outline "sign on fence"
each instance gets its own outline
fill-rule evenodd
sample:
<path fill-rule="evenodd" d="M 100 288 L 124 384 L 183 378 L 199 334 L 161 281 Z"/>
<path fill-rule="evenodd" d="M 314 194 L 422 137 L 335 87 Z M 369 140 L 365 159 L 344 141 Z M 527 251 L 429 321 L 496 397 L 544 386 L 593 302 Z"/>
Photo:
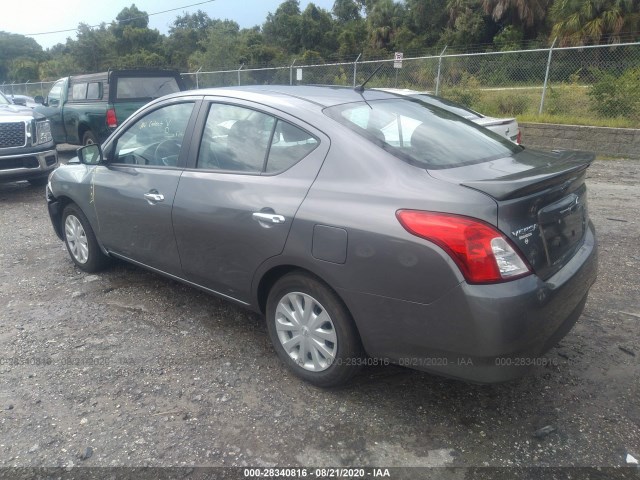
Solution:
<path fill-rule="evenodd" d="M 402 68 L 403 54 L 403 52 L 395 52 L 394 57 L 394 68 L 398 69 Z"/>

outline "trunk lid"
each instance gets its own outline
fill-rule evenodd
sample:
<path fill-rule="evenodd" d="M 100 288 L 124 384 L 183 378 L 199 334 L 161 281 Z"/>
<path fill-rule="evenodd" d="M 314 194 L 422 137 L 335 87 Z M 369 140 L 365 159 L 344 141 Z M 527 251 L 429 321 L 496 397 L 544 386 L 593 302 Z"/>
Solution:
<path fill-rule="evenodd" d="M 594 153 L 569 151 L 542 152 L 528 149 L 509 157 L 468 166 L 428 171 L 433 177 L 480 191 L 492 197 L 498 205 L 497 226 L 522 252 L 538 276 L 546 280 L 564 266 L 581 245 L 587 228 L 588 216 L 585 179 L 586 170 L 595 157 Z"/>

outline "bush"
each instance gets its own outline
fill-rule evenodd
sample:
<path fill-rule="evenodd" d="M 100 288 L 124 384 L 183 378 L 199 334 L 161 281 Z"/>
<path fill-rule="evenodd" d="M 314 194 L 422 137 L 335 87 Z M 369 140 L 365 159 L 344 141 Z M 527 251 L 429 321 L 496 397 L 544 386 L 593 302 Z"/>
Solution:
<path fill-rule="evenodd" d="M 521 95 L 515 94 L 509 94 L 501 97 L 498 101 L 498 110 L 500 114 L 512 116 L 520 115 L 524 113 L 527 109 L 529 104 L 528 99 Z"/>
<path fill-rule="evenodd" d="M 592 86 L 588 94 L 592 101 L 591 108 L 594 112 L 601 116 L 610 118 L 621 117 L 626 117 L 636 119 L 640 119 L 640 67 L 635 67 L 627 70 L 617 77 L 609 73 L 597 73 L 598 82 Z"/>
<path fill-rule="evenodd" d="M 480 95 L 480 83 L 477 78 L 465 72 L 462 74 L 458 84 L 454 87 L 446 89 L 441 95 L 451 100 L 472 108 L 479 101 Z"/>

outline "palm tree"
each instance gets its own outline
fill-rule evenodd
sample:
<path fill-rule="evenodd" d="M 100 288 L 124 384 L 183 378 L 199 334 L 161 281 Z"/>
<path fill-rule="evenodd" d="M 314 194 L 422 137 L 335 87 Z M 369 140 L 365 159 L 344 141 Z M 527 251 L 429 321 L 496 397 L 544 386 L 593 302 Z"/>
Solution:
<path fill-rule="evenodd" d="M 399 18 L 400 18 L 397 5 L 391 0 L 377 0 L 372 6 L 367 15 L 367 20 L 370 25 L 373 44 L 376 48 L 386 48 L 393 38 Z"/>
<path fill-rule="evenodd" d="M 529 28 L 541 22 L 545 17 L 549 0 L 483 0 L 483 6 L 485 13 L 490 14 L 495 21 L 507 20 L 512 24 L 519 24 L 525 27 Z"/>
<path fill-rule="evenodd" d="M 550 10 L 551 17 L 554 22 L 551 35 L 560 39 L 560 45 L 574 45 L 597 44 L 604 38 L 608 37 L 609 43 L 619 43 L 623 34 L 637 33 L 640 26 L 640 0 L 556 0 Z"/>

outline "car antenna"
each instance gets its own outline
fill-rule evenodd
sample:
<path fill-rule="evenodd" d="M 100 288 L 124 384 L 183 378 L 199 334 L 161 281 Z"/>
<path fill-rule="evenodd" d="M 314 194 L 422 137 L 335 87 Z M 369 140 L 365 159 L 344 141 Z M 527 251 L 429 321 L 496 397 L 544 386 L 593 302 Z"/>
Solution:
<path fill-rule="evenodd" d="M 359 93 L 363 93 L 365 85 L 369 82 L 374 75 L 382 68 L 383 64 L 380 64 L 369 76 L 363 83 L 355 87 L 354 90 Z"/>

